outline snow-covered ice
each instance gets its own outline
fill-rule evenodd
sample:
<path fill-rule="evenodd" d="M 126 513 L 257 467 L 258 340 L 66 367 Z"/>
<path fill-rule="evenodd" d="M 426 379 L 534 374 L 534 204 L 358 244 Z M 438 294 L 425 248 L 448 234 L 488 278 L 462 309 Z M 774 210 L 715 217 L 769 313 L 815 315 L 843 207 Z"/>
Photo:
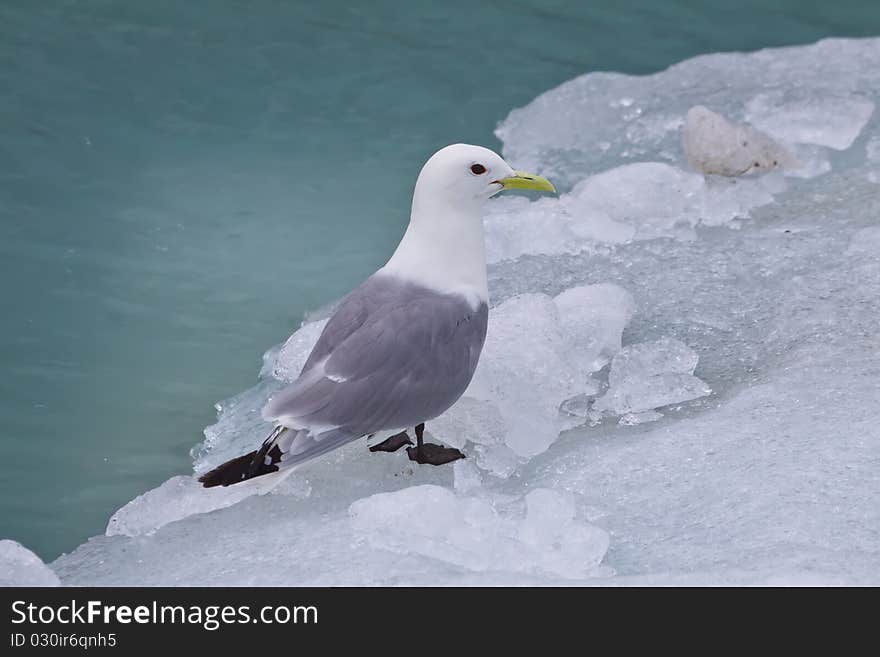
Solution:
<path fill-rule="evenodd" d="M 870 226 L 856 232 L 853 236 L 850 244 L 845 253 L 846 256 L 854 256 L 858 258 L 873 258 L 875 261 L 880 259 L 880 225 L 876 226 Z"/>
<path fill-rule="evenodd" d="M 866 143 L 866 156 L 868 161 L 871 165 L 867 175 L 868 180 L 874 183 L 880 184 L 880 136 L 874 136 Z"/>
<path fill-rule="evenodd" d="M 841 151 L 855 144 L 865 129 L 875 121 L 878 83 L 877 58 L 880 47 L 875 39 L 854 40 L 828 39 L 813 45 L 791 49 L 768 49 L 752 53 L 729 53 L 705 55 L 686 60 L 652 76 L 634 76 L 615 73 L 586 73 L 543 94 L 529 104 L 510 113 L 496 132 L 504 143 L 504 155 L 529 171 L 539 169 L 563 189 L 569 188 L 588 175 L 629 162 L 657 160 L 683 166 L 685 158 L 680 146 L 680 134 L 688 109 L 702 105 L 736 123 L 745 123 L 788 145 L 809 144 Z"/>
<path fill-rule="evenodd" d="M 473 383 L 453 409 L 427 426 L 432 435 L 467 452 L 468 459 L 443 468 L 417 467 L 402 454 L 371 454 L 359 440 L 295 472 L 276 489 L 202 491 L 190 477 L 176 477 L 117 511 L 106 531 L 50 565 L 65 584 L 333 585 L 338 584 L 880 584 L 880 260 L 878 166 L 880 73 L 880 40 L 828 40 L 806 47 L 696 57 L 650 77 L 595 73 L 575 78 L 511 113 L 498 129 L 508 160 L 554 178 L 562 192 L 557 199 L 504 198 L 493 202 L 486 221 L 492 310 L 486 347 Z M 267 396 L 297 373 L 321 326 L 312 319 L 282 346 L 267 351 L 259 385 L 218 405 L 219 417 L 193 455 L 196 473 L 252 448 L 269 431 L 258 412 Z M 705 176 L 689 167 L 681 142 L 688 112 L 697 105 L 710 108 L 735 125 L 749 125 L 791 152 L 803 167 L 737 177 Z"/>
<path fill-rule="evenodd" d="M 0 540 L 0 587 L 21 586 L 52 587 L 61 585 L 57 575 L 34 553 L 17 542 L 12 540 Z"/>
<path fill-rule="evenodd" d="M 132 536 L 151 534 L 164 525 L 200 513 L 204 513 L 228 507 L 252 495 L 279 492 L 295 496 L 308 497 L 310 490 L 308 481 L 301 478 L 286 480 L 279 485 L 272 477 L 258 478 L 237 486 L 206 489 L 192 476 L 175 476 L 161 485 L 137 497 L 115 512 L 110 518 L 105 532 L 107 536 L 121 535 Z"/>
<path fill-rule="evenodd" d="M 478 572 L 493 571 L 542 575 L 578 579 L 600 574 L 599 564 L 608 547 L 608 534 L 603 530 L 575 519 L 576 507 L 569 494 L 546 489 L 534 489 L 525 496 L 524 510 L 506 509 L 504 504 L 484 497 L 459 495 L 444 487 L 424 485 L 389 493 L 381 493 L 355 502 L 350 508 L 354 532 L 373 546 L 402 554 L 416 554 Z"/>

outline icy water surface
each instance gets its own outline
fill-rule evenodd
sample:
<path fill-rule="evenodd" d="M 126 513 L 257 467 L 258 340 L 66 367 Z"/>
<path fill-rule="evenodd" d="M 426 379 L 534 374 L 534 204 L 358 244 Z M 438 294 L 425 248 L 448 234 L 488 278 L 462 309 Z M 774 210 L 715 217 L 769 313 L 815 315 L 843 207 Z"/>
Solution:
<path fill-rule="evenodd" d="M 318 308 L 348 290 L 386 258 L 405 224 L 411 187 L 420 164 L 434 149 L 456 140 L 499 146 L 492 130 L 512 109 L 586 70 L 650 73 L 697 53 L 809 42 L 824 36 L 861 36 L 880 33 L 880 5 L 843 2 L 806 8 L 802 3 L 740 3 L 734 12 L 728 2 L 684 3 L 453 2 L 370 3 L 369 10 L 349 3 L 215 2 L 94 2 L 4 2 L 0 7 L 0 253 L 2 257 L 0 339 L 4 375 L 0 392 L 0 535 L 20 540 L 48 560 L 104 529 L 108 516 L 130 498 L 191 467 L 188 451 L 215 416 L 212 404 L 252 385 L 262 351 L 288 336 L 307 310 Z M 706 368 L 719 368 L 719 361 L 703 358 Z M 710 347 L 694 341 L 702 357 Z M 612 270 L 604 280 L 624 280 Z M 625 284 L 638 299 L 640 286 Z"/>

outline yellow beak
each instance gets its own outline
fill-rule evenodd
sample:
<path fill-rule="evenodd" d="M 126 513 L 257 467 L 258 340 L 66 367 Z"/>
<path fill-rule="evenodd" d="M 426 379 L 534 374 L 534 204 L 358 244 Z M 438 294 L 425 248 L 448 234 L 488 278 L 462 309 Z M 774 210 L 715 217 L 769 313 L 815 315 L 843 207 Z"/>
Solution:
<path fill-rule="evenodd" d="M 504 189 L 522 189 L 551 192 L 556 194 L 556 189 L 552 183 L 547 179 L 543 177 L 523 171 L 514 171 L 514 175 L 496 181 L 501 184 Z"/>

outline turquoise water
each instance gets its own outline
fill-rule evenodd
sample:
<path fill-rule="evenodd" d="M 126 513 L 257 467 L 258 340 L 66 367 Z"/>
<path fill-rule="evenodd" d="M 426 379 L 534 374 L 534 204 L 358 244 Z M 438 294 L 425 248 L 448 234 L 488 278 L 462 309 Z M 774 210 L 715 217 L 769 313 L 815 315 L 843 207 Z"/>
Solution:
<path fill-rule="evenodd" d="M 188 452 L 214 417 L 213 403 L 253 384 L 263 350 L 288 336 L 306 312 L 340 296 L 387 259 L 406 222 L 411 187 L 421 162 L 438 147 L 457 140 L 499 146 L 492 132 L 498 120 L 543 91 L 588 70 L 650 73 L 698 53 L 806 43 L 825 36 L 880 35 L 880 3 L 744 2 L 598 2 L 514 2 L 302 3 L 275 1 L 34 2 L 5 0 L 0 6 L 0 231 L 0 346 L 4 375 L 0 384 L 0 536 L 20 540 L 48 560 L 104 529 L 108 516 L 130 498 L 191 467 Z"/>

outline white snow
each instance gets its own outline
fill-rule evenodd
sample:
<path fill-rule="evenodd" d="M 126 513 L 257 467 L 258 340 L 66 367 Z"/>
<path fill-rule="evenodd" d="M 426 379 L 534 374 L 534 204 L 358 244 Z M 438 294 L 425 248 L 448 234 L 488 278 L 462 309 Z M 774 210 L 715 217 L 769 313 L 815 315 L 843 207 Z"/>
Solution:
<path fill-rule="evenodd" d="M 880 584 L 880 240 L 880 199 L 875 181 L 880 125 L 874 109 L 880 93 L 880 40 L 830 40 L 806 47 L 698 57 L 648 77 L 588 73 L 512 112 L 498 129 L 509 162 L 551 176 L 563 192 L 557 199 L 505 198 L 492 203 L 486 224 L 492 306 L 486 347 L 472 385 L 453 409 L 427 426 L 432 437 L 462 448 L 469 458 L 447 467 L 416 466 L 403 454 L 371 454 L 361 440 L 308 464 L 266 496 L 231 488 L 206 493 L 190 478 L 174 478 L 118 511 L 107 531 L 51 564 L 65 584 L 355 585 L 446 584 Z M 688 169 L 681 141 L 687 111 L 702 104 L 734 124 L 749 124 L 792 152 L 805 169 L 735 177 L 705 176 Z M 265 397 L 297 373 L 321 327 L 311 320 L 281 347 L 267 352 L 260 384 L 218 405 L 219 417 L 193 455 L 197 473 L 253 448 L 270 429 L 258 415 Z M 707 138 L 704 157 L 724 160 Z"/>
<path fill-rule="evenodd" d="M 52 587 L 61 585 L 57 575 L 34 553 L 14 540 L 0 540 L 0 587 L 24 587 L 28 586 L 43 587 Z"/>

